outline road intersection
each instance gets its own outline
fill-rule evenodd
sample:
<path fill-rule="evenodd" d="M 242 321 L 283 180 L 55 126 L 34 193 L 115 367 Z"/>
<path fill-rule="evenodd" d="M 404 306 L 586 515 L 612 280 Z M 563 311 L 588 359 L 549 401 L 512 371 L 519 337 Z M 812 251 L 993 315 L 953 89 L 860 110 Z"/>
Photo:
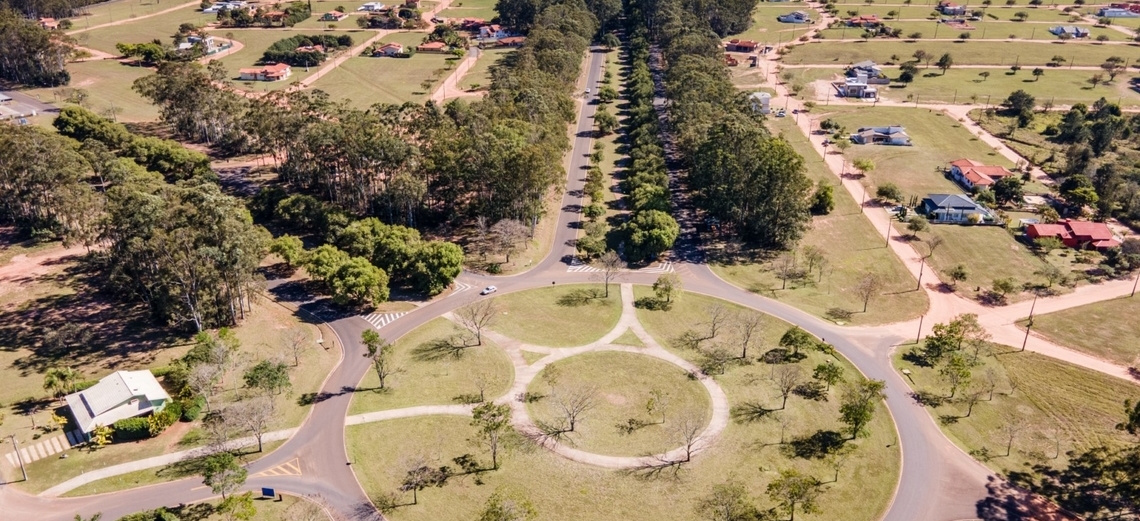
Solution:
<path fill-rule="evenodd" d="M 977 518 L 977 503 L 985 497 L 992 473 L 946 438 L 926 409 L 913 402 L 907 384 L 892 364 L 890 354 L 899 345 L 912 342 L 916 328 L 909 323 L 878 327 L 844 328 L 772 299 L 765 298 L 722 281 L 705 265 L 691 260 L 675 260 L 668 266 L 682 277 L 685 289 L 750 307 L 799 326 L 830 343 L 868 377 L 887 381 L 886 405 L 894 419 L 902 449 L 902 469 L 896 494 L 883 518 L 890 521 L 947 521 Z M 244 488 L 252 491 L 266 486 L 318 502 L 339 519 L 382 520 L 357 480 L 346 450 L 345 425 L 423 414 L 467 414 L 462 406 L 436 406 L 347 416 L 353 392 L 369 368 L 360 333 L 377 325 L 357 315 L 328 321 L 344 347 L 342 359 L 324 383 L 305 422 L 278 449 L 249 465 L 249 478 Z M 585 173 L 591 148 L 594 104 L 581 102 L 568 165 L 568 176 L 559 211 L 552 252 L 530 271 L 505 278 L 463 273 L 456 282 L 461 291 L 452 298 L 439 298 L 382 324 L 381 335 L 391 341 L 480 297 L 475 289 L 494 284 L 502 294 L 562 283 L 589 282 L 597 276 L 593 272 L 568 270 L 574 259 Z M 76 514 L 87 516 L 101 512 L 106 520 L 141 510 L 206 500 L 215 495 L 196 478 L 187 479 L 112 493 L 76 498 L 29 496 L 8 485 L 0 486 L 0 511 L 5 519 L 70 520 Z M 594 52 L 587 58 L 586 86 L 597 87 L 605 54 Z M 622 282 L 650 285 L 664 269 L 626 272 Z M 931 303 L 952 314 L 969 303 L 955 296 L 938 295 Z M 1007 324 L 1010 318 L 993 319 L 990 308 L 980 308 L 984 324 Z M 1083 303 L 1102 293 L 1090 291 L 1076 301 Z"/>

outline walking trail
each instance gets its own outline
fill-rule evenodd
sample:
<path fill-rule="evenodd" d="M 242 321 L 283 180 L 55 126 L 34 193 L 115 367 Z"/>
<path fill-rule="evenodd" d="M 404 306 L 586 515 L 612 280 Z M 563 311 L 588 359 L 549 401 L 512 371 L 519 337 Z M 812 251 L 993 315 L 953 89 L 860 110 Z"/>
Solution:
<path fill-rule="evenodd" d="M 116 26 L 126 24 L 164 14 L 200 4 L 197 0 L 174 6 L 170 8 L 145 15 L 127 18 L 111 22 L 73 30 L 67 32 L 68 35 L 73 35 L 105 27 Z"/>
<path fill-rule="evenodd" d="M 439 88 L 432 93 L 431 100 L 436 103 L 439 104 L 447 99 L 475 95 L 482 95 L 482 92 L 468 93 L 459 87 L 459 83 L 482 56 L 481 50 L 477 47 L 472 47 L 467 54 L 462 62 L 456 68 L 441 84 Z"/>

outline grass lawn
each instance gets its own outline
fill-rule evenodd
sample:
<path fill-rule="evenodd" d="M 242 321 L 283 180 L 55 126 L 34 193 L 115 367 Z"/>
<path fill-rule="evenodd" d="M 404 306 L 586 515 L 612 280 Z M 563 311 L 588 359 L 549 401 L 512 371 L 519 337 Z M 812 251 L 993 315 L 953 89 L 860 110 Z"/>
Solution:
<path fill-rule="evenodd" d="M 509 337 L 531 344 L 555 347 L 570 347 L 584 345 L 599 339 L 616 325 L 621 313 L 621 298 L 618 285 L 610 283 L 609 298 L 602 298 L 604 290 L 602 284 L 574 284 L 537 289 L 507 294 L 494 298 L 502 315 L 490 325 L 491 329 Z M 580 300 L 579 296 L 592 292 L 599 297 Z"/>
<path fill-rule="evenodd" d="M 259 497 L 258 492 L 254 491 L 254 505 L 256 512 L 248 521 L 277 521 L 287 519 L 304 519 L 308 520 L 329 519 L 327 512 L 315 502 L 303 499 L 290 494 L 283 494 L 281 500 Z M 199 503 L 195 503 L 181 507 L 167 508 L 170 512 L 182 519 L 193 519 L 201 521 L 227 521 L 231 519 L 228 515 L 212 511 L 221 503 L 221 499 L 216 499 Z"/>
<path fill-rule="evenodd" d="M 456 62 L 447 55 L 430 53 L 417 53 L 408 59 L 362 56 L 352 57 L 312 84 L 312 88 L 323 90 L 334 99 L 349 99 L 352 107 L 365 108 L 377 103 L 388 103 L 421 102 L 427 99 L 430 91 L 425 92 L 420 84 L 430 79 L 434 86 L 451 71 Z M 409 48 L 421 43 L 424 35 L 420 33 L 397 33 L 384 38 L 378 43 L 399 42 Z"/>
<path fill-rule="evenodd" d="M 44 102 L 51 103 L 61 107 L 69 105 L 64 101 L 68 96 L 68 89 L 84 89 L 89 96 L 86 102 L 87 108 L 99 114 L 106 114 L 109 118 L 112 105 L 116 112 L 116 118 L 121 122 L 133 122 L 152 121 L 158 118 L 158 109 L 147 100 L 132 90 L 132 84 L 137 79 L 155 73 L 152 69 L 128 66 L 114 60 L 104 60 L 68 64 L 67 69 L 71 76 L 71 83 L 65 88 L 44 88 L 22 91 Z"/>
<path fill-rule="evenodd" d="M 74 35 L 78 43 L 83 46 L 114 54 L 118 54 L 115 45 L 119 43 L 143 43 L 158 39 L 165 44 L 172 44 L 172 38 L 180 24 L 187 22 L 202 25 L 216 20 L 216 15 L 202 13 L 196 5 L 163 14 L 114 26 L 103 27 L 80 33 Z M 75 29 L 82 29 L 85 21 L 76 21 Z M 95 26 L 96 20 L 92 19 L 91 23 Z M 167 8 L 178 4 L 170 4 Z"/>
<path fill-rule="evenodd" d="M 605 177 L 605 196 L 606 218 L 612 229 L 618 227 L 628 219 L 628 210 L 624 201 L 625 195 L 621 192 L 620 183 L 624 176 L 624 168 L 628 163 L 629 157 L 618 152 L 625 138 L 624 133 L 629 112 L 618 107 L 626 107 L 628 103 L 625 93 L 625 82 L 629 68 L 626 62 L 628 58 L 623 49 L 621 52 L 610 52 L 606 59 L 606 70 L 611 76 L 610 86 L 617 90 L 619 97 L 605 108 L 616 116 L 619 124 L 616 132 L 595 139 L 595 143 L 602 143 L 603 158 L 599 165 Z"/>
<path fill-rule="evenodd" d="M 820 513 L 803 519 L 840 519 L 856 521 L 878 519 L 888 504 L 898 478 L 900 455 L 889 415 L 882 406 L 878 407 L 868 437 L 846 442 L 857 446 L 854 455 L 833 483 L 834 470 L 820 459 L 796 451 L 809 436 L 828 436 L 827 432 L 838 427 L 838 400 L 817 401 L 791 396 L 786 408 L 758 421 L 731 421 L 714 444 L 698 454 L 674 479 L 670 473 L 654 478 L 635 473 L 606 470 L 569 461 L 522 440 L 501 460 L 501 469 L 452 479 L 444 487 L 421 490 L 418 504 L 400 507 L 385 515 L 394 521 L 471 519 L 477 516 L 488 496 L 496 490 L 522 494 L 534 504 L 540 519 L 554 521 L 589 519 L 620 519 L 630 521 L 699 518 L 694 509 L 698 501 L 709 494 L 713 486 L 731 480 L 739 481 L 751 492 L 757 505 L 765 509 L 773 504 L 762 492 L 779 471 L 792 468 L 812 475 L 829 484 L 820 499 Z M 370 497 L 393 493 L 405 476 L 406 463 L 423 456 L 435 466 L 452 464 L 452 459 L 469 453 L 488 465 L 488 452 L 469 442 L 477 435 L 466 418 L 438 416 L 394 420 L 346 427 L 346 438 L 357 475 Z M 714 376 L 735 406 L 750 401 L 778 407 L 780 399 L 769 378 L 772 368 L 754 363 L 729 367 L 726 374 Z M 640 320 L 662 343 L 699 321 L 704 307 L 719 301 L 698 295 L 684 294 L 670 312 L 638 310 Z M 788 325 L 768 317 L 763 332 L 766 344 L 770 346 Z M 814 352 L 798 364 L 806 371 L 824 361 L 824 355 Z M 833 360 L 844 368 L 847 380 L 857 378 L 857 372 L 844 360 Z M 638 285 L 635 292 L 643 297 L 651 291 Z M 696 354 L 688 351 L 674 351 L 690 359 Z M 403 503 L 410 503 L 411 497 L 399 496 Z M 565 371 L 563 378 L 580 377 Z M 578 362 L 576 356 L 559 363 Z"/>
<path fill-rule="evenodd" d="M 527 390 L 545 395 L 544 399 L 529 405 L 531 417 L 537 422 L 553 422 L 561 417 L 552 395 L 563 389 L 596 388 L 595 407 L 587 412 L 563 441 L 576 448 L 595 453 L 610 455 L 635 456 L 665 452 L 679 445 L 670 432 L 668 418 L 688 418 L 706 426 L 711 416 L 711 401 L 707 391 L 695 380 L 688 378 L 687 372 L 677 366 L 656 358 L 626 352 L 592 352 L 569 358 L 547 366 Z M 649 415 L 645 407 L 654 390 L 665 394 L 668 405 L 666 423 L 659 423 L 662 419 L 659 414 Z M 629 432 L 627 421 L 642 421 L 650 424 Z M 546 377 L 558 374 L 556 384 L 552 387 Z"/>
<path fill-rule="evenodd" d="M 969 34 L 969 40 L 995 40 L 1014 39 L 1040 41 L 1060 41 L 1057 37 L 1049 32 L 1052 24 L 1024 23 L 1001 21 L 970 22 L 975 29 L 971 30 L 961 30 L 933 21 L 892 21 L 885 24 L 893 29 L 902 29 L 904 37 L 916 32 L 921 33 L 923 39 L 958 39 L 963 32 Z M 1057 23 L 1068 25 L 1077 25 L 1091 32 L 1088 40 L 1094 40 L 1101 34 L 1108 36 L 1110 41 L 1129 41 L 1127 36 L 1113 29 L 1095 27 L 1091 24 L 1068 24 L 1066 19 L 1058 18 Z M 848 27 L 827 29 L 822 32 L 824 39 L 852 39 L 861 38 L 863 29 Z M 953 53 L 954 47 L 950 46 L 939 49 Z M 939 44 L 930 44 L 945 46 L 944 42 Z"/>
<path fill-rule="evenodd" d="M 467 72 L 459 82 L 459 86 L 465 90 L 473 90 L 477 88 L 486 88 L 490 86 L 491 82 L 490 68 L 501 60 L 501 58 L 513 51 L 512 49 L 497 48 L 481 49 L 479 58 L 475 63 Z"/>
<path fill-rule="evenodd" d="M 438 14 L 439 18 L 479 18 L 489 21 L 498 16 L 498 14 L 495 10 L 496 0 L 455 0 L 449 7 Z"/>
<path fill-rule="evenodd" d="M 630 330 L 627 329 L 621 336 L 614 340 L 613 344 L 628 345 L 639 347 L 644 347 L 644 343 Z"/>
<path fill-rule="evenodd" d="M 1052 100 L 1055 105 L 1071 105 L 1077 103 L 1091 104 L 1103 96 L 1115 102 L 1119 98 L 1122 108 L 1134 108 L 1140 106 L 1140 94 L 1128 87 L 1129 74 L 1122 74 L 1111 84 L 1101 84 L 1094 88 L 1086 81 L 1095 73 L 1091 71 L 1046 68 L 1044 74 L 1035 81 L 1031 68 L 1013 74 L 1007 68 L 990 70 L 966 69 L 951 69 L 944 75 L 936 68 L 929 71 L 922 69 L 915 81 L 902 88 L 893 87 L 882 93 L 886 99 L 912 101 L 916 95 L 920 103 L 952 103 L 985 105 L 987 98 L 992 106 L 999 103 L 1015 90 L 1023 90 L 1032 95 L 1041 103 Z M 897 77 L 898 71 L 892 70 L 886 73 L 890 77 Z M 980 72 L 990 72 L 989 78 L 979 77 Z M 835 69 L 829 69 L 834 73 L 840 73 Z"/>
<path fill-rule="evenodd" d="M 954 442 L 997 472 L 1026 471 L 1036 462 L 1060 467 L 1067 462 L 1066 451 L 1083 450 L 1099 445 L 1122 446 L 1126 441 L 1126 434 L 1114 429 L 1114 425 L 1123 420 L 1123 400 L 1140 398 L 1140 389 L 1131 383 L 1031 352 L 1012 352 L 998 345 L 999 355 L 981 357 L 982 366 L 971 369 L 976 388 L 985 391 L 969 417 L 964 417 L 967 407 L 961 403 L 951 403 L 931 409 L 931 413 Z M 911 370 L 912 387 L 945 397 L 949 395 L 949 386 L 940 381 L 936 369 L 918 366 L 903 360 L 903 353 L 895 353 L 896 367 Z M 1001 432 L 1001 425 L 1022 423 L 1023 429 L 1013 437 L 1012 455 L 1005 455 L 1009 437 Z M 997 386 L 992 401 L 988 401 L 988 381 L 991 375 Z M 1010 378 L 1017 383 L 1017 389 L 1011 392 Z"/>
<path fill-rule="evenodd" d="M 1119 298 L 1046 314 L 1039 314 L 1034 317 L 1033 333 L 1042 335 L 1059 344 L 1123 365 L 1139 365 L 1140 345 L 1136 339 L 1140 337 L 1140 323 L 1133 318 L 1140 315 L 1140 298 Z M 1024 320 L 1019 323 L 1024 327 Z"/>
<path fill-rule="evenodd" d="M 1043 262 L 1023 245 L 1012 238 L 1007 230 L 994 226 L 979 226 L 941 224 L 932 226 L 931 233 L 943 238 L 945 242 L 928 261 L 929 267 L 935 269 L 943 280 L 950 281 L 945 273 L 958 264 L 966 265 L 970 278 L 958 284 L 958 292 L 967 296 L 975 296 L 978 286 L 984 293 L 991 288 L 994 279 L 1011 277 L 1018 282 L 1039 282 L 1035 272 L 1042 268 Z M 909 233 L 900 222 L 896 227 L 903 233 Z M 1018 295 L 1009 295 L 1009 300 L 1019 300 Z M 931 234 L 919 234 L 924 238 Z M 924 247 L 918 246 L 921 253 Z"/>
<path fill-rule="evenodd" d="M 232 32 L 235 38 L 245 46 L 239 51 L 220 59 L 233 83 L 238 88 L 251 91 L 275 90 L 287 87 L 316 73 L 324 64 L 312 67 L 307 71 L 302 67 L 293 67 L 291 76 L 287 80 L 273 82 L 251 81 L 238 81 L 239 69 L 244 68 L 255 67 L 267 49 L 274 43 L 282 39 L 300 35 L 319 34 L 338 36 L 348 34 L 353 38 L 353 47 L 373 36 L 375 32 L 363 30 L 326 32 L 315 29 L 309 32 L 277 29 L 227 29 L 214 32 L 217 34 L 225 34 Z M 334 54 L 328 58 L 333 60 Z"/>
<path fill-rule="evenodd" d="M 147 15 L 174 7 L 184 2 L 169 2 L 163 5 L 160 0 L 115 0 L 113 1 L 94 4 L 83 8 L 77 8 L 78 15 L 70 18 L 73 24 L 72 31 L 83 29 L 90 26 L 104 24 Z"/>
<path fill-rule="evenodd" d="M 806 11 L 813 20 L 820 18 L 819 12 L 809 7 L 804 3 L 798 1 L 768 5 L 760 4 L 753 10 L 752 21 L 748 29 L 740 33 L 724 39 L 738 38 L 744 40 L 751 40 L 774 45 L 781 41 L 785 42 L 794 39 L 793 33 L 801 36 L 809 25 L 805 24 L 791 24 L 779 22 L 777 16 L 789 13 L 797 10 Z"/>
<path fill-rule="evenodd" d="M 826 166 L 790 118 L 768 120 L 774 133 L 781 133 L 805 158 L 806 172 L 814 182 L 833 184 L 836 207 L 829 215 L 813 217 L 812 226 L 801 242 L 801 246 L 814 246 L 823 250 L 830 263 L 821 280 L 817 271 L 806 282 L 789 284 L 787 289 L 781 289 L 781 282 L 766 263 L 744 259 L 715 264 L 712 269 L 721 277 L 736 285 L 761 294 L 772 297 L 822 317 L 828 309 L 837 307 L 853 311 L 862 310 L 862 300 L 852 293 L 860 276 L 870 270 L 880 272 L 888 282 L 883 295 L 875 298 L 867 313 L 856 313 L 850 321 L 857 324 L 887 323 L 911 319 L 923 314 L 928 306 L 925 292 L 915 291 L 916 282 L 893 253 L 883 246 L 879 233 L 859 211 L 859 207 Z"/>
<path fill-rule="evenodd" d="M 455 398 L 463 394 L 480 394 L 476 380 L 486 380 L 485 398 L 489 400 L 499 397 L 509 388 L 513 379 L 513 370 L 510 361 L 499 346 L 484 337 L 483 345 L 464 349 L 459 356 L 430 349 L 433 342 L 446 341 L 466 331 L 444 318 L 437 318 L 401 337 L 395 344 L 395 362 L 402 372 L 389 377 L 385 382 L 388 389 L 382 392 L 378 391 L 379 381 L 374 371 L 369 371 L 359 385 L 348 414 L 353 414 L 413 406 L 458 403 Z"/>
<path fill-rule="evenodd" d="M 781 60 L 788 64 L 839 64 L 846 65 L 868 59 L 881 63 L 888 62 L 893 54 L 904 58 L 912 55 L 914 51 L 922 49 L 940 56 L 942 52 L 950 53 L 956 65 L 999 65 L 1009 66 L 1018 63 L 1023 67 L 1044 66 L 1057 54 L 1076 61 L 1075 66 L 1098 66 L 1111 56 L 1127 55 L 1128 48 L 1117 45 L 1098 45 L 1094 43 L 1076 42 L 1043 44 L 1031 42 L 1007 41 L 995 41 L 954 43 L 893 40 L 862 42 L 829 42 L 825 41 L 795 46 Z"/>

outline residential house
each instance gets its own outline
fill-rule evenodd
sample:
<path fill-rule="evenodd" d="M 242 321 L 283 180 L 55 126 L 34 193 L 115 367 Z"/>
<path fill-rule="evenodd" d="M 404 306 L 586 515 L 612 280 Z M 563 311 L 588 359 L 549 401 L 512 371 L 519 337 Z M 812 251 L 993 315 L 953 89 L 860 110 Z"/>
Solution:
<path fill-rule="evenodd" d="M 464 18 L 459 23 L 459 29 L 467 31 L 478 31 L 481 27 L 487 23 L 484 19 L 470 18 Z"/>
<path fill-rule="evenodd" d="M 1098 17 L 1111 18 L 1129 18 L 1140 17 L 1140 12 L 1134 11 L 1130 9 L 1113 8 L 1101 8 L 1098 12 Z"/>
<path fill-rule="evenodd" d="M 375 48 L 371 56 L 378 57 L 384 56 L 391 57 L 401 54 L 405 52 L 404 46 L 401 43 L 391 42 Z"/>
<path fill-rule="evenodd" d="M 1031 239 L 1036 239 L 1040 237 L 1055 237 L 1061 240 L 1067 247 L 1081 249 L 1095 249 L 1101 251 L 1120 246 L 1121 242 L 1106 224 L 1102 223 L 1066 219 L 1054 224 L 1033 224 L 1026 227 L 1026 236 Z"/>
<path fill-rule="evenodd" d="M 432 41 L 421 44 L 415 48 L 419 52 L 435 52 L 442 53 L 446 52 L 450 49 L 447 44 L 441 41 Z"/>
<path fill-rule="evenodd" d="M 877 98 L 877 88 L 870 85 L 868 76 L 861 72 L 854 77 L 846 77 L 843 82 L 834 84 L 840 97 L 867 98 Z"/>
<path fill-rule="evenodd" d="M 877 78 L 882 76 L 882 70 L 874 61 L 866 60 L 865 61 L 859 62 L 848 67 L 846 71 L 847 76 L 853 77 L 862 74 L 870 78 Z"/>
<path fill-rule="evenodd" d="M 912 145 L 911 139 L 905 131 L 905 127 L 896 125 L 892 126 L 868 127 L 860 127 L 856 133 L 851 135 L 852 141 L 857 144 L 874 144 L 904 146 L 908 146 Z"/>
<path fill-rule="evenodd" d="M 1090 33 L 1088 29 L 1078 26 L 1068 25 L 1066 26 L 1055 26 L 1050 28 L 1049 32 L 1057 36 L 1061 36 L 1065 34 L 1073 38 L 1084 38 L 1088 37 Z"/>
<path fill-rule="evenodd" d="M 938 3 L 937 10 L 944 15 L 951 16 L 959 16 L 964 15 L 968 12 L 966 6 L 957 4 L 948 0 L 944 0 Z"/>
<path fill-rule="evenodd" d="M 267 12 L 263 15 L 266 20 L 271 24 L 283 23 L 286 16 L 287 16 L 285 12 L 281 11 L 271 11 Z"/>
<path fill-rule="evenodd" d="M 338 22 L 344 20 L 348 15 L 339 11 L 334 10 L 323 14 L 319 19 L 319 21 L 326 22 Z"/>
<path fill-rule="evenodd" d="M 860 15 L 849 18 L 846 22 L 848 27 L 859 27 L 871 29 L 879 27 L 883 23 L 878 19 L 877 15 L 872 14 L 870 15 Z"/>
<path fill-rule="evenodd" d="M 213 36 L 208 36 L 190 35 L 184 41 L 177 46 L 178 51 L 186 51 L 191 49 L 196 45 L 201 45 L 206 55 L 211 55 L 222 51 L 232 47 L 232 41 L 226 40 L 219 45 Z"/>
<path fill-rule="evenodd" d="M 764 92 L 755 92 L 748 96 L 751 107 L 751 109 L 754 113 L 769 114 L 771 111 L 770 106 L 771 94 Z"/>
<path fill-rule="evenodd" d="M 42 28 L 49 30 L 55 30 L 59 28 L 59 22 L 53 18 L 39 18 L 38 23 Z"/>
<path fill-rule="evenodd" d="M 795 12 L 777 16 L 777 20 L 782 23 L 805 24 L 809 24 L 812 22 L 808 14 L 803 11 L 793 11 Z"/>
<path fill-rule="evenodd" d="M 480 38 L 485 39 L 497 39 L 509 36 L 509 32 L 501 26 L 497 24 L 490 24 L 480 27 L 479 30 Z"/>
<path fill-rule="evenodd" d="M 385 9 L 385 4 L 378 2 L 370 2 L 362 4 L 356 11 L 375 12 L 379 12 Z"/>
<path fill-rule="evenodd" d="M 753 53 L 760 45 L 760 43 L 750 40 L 731 39 L 725 45 L 725 50 L 728 52 L 734 52 Z"/>
<path fill-rule="evenodd" d="M 526 37 L 522 36 L 511 36 L 509 37 L 501 38 L 496 41 L 496 46 L 501 47 L 520 47 L 526 42 Z"/>
<path fill-rule="evenodd" d="M 961 223 L 994 224 L 994 217 L 991 211 L 963 194 L 929 194 L 922 202 L 919 209 L 931 223 Z"/>
<path fill-rule="evenodd" d="M 280 81 L 288 78 L 291 74 L 291 68 L 288 64 L 282 63 L 278 63 L 254 68 L 243 68 L 239 70 L 239 79 L 243 81 Z"/>
<path fill-rule="evenodd" d="M 65 401 L 84 438 L 89 439 L 91 434 L 97 426 L 109 426 L 120 420 L 162 411 L 171 399 L 149 370 L 140 371 L 118 371 L 101 379 L 97 384 L 88 389 L 65 396 Z"/>
<path fill-rule="evenodd" d="M 959 159 L 950 163 L 949 172 L 952 178 L 969 190 L 991 187 L 998 179 L 1015 175 L 1004 166 L 990 166 L 968 159 Z"/>

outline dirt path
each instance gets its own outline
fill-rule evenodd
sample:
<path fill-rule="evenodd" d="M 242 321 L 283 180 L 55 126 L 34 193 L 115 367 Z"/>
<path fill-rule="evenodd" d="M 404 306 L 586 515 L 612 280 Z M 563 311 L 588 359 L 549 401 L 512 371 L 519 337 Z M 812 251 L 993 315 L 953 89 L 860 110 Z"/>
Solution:
<path fill-rule="evenodd" d="M 0 267 L 0 283 L 12 282 L 45 274 L 51 271 L 59 260 L 66 257 L 84 255 L 88 250 L 82 246 L 74 246 L 66 249 L 60 246 L 53 249 L 31 255 L 18 255 L 14 257 L 6 264 Z"/>
<path fill-rule="evenodd" d="M 476 47 L 470 48 L 466 57 L 432 94 L 431 100 L 438 104 L 449 98 L 462 97 L 467 93 L 457 85 L 462 80 L 483 54 L 480 49 Z M 478 96 L 483 93 L 477 93 Z"/>
<path fill-rule="evenodd" d="M 210 61 L 223 58 L 240 51 L 244 48 L 244 44 L 240 40 L 222 38 L 215 36 L 213 37 L 217 40 L 226 41 L 230 43 L 231 47 L 215 54 L 202 57 L 197 61 L 204 64 Z"/>
<path fill-rule="evenodd" d="M 74 30 L 66 32 L 69 36 L 105 27 L 116 26 L 134 22 L 156 16 L 164 14 L 191 6 L 195 6 L 201 3 L 197 1 L 193 1 L 182 4 L 160 11 L 144 15 L 131 18 L 125 18 L 121 20 L 106 23 Z"/>

